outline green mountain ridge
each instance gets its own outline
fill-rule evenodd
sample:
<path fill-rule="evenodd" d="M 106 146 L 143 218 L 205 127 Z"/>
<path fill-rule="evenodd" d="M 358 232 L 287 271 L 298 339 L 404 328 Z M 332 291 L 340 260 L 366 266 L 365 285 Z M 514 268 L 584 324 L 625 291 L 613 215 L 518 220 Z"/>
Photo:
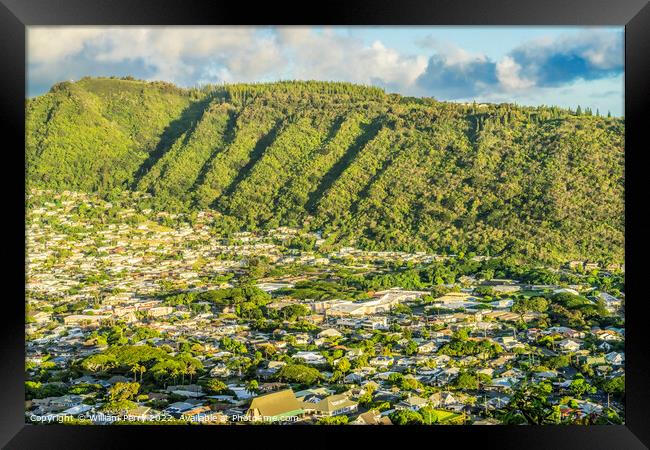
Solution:
<path fill-rule="evenodd" d="M 48 93 L 27 101 L 26 175 L 28 187 L 106 192 L 122 188 L 151 192 L 156 204 L 170 210 L 217 209 L 223 216 L 224 228 L 251 229 L 284 225 L 322 231 L 329 241 L 375 249 L 517 255 L 524 259 L 560 262 L 575 259 L 606 262 L 624 262 L 624 120 L 577 114 L 560 108 L 448 103 L 384 93 L 380 88 L 341 83 L 315 82 L 289 82 L 211 86 L 186 90 L 167 83 L 108 78 L 86 78 L 57 84 Z"/>

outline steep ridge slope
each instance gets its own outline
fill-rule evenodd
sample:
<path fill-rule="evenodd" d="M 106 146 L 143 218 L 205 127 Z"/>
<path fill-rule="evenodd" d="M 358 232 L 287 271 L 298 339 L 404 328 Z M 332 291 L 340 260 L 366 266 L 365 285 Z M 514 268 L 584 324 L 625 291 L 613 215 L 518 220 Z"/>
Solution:
<path fill-rule="evenodd" d="M 528 259 L 555 261 L 582 259 L 622 262 L 624 241 L 624 120 L 583 115 L 553 107 L 522 107 L 509 104 L 494 105 L 454 104 L 388 94 L 377 88 L 342 83 L 304 82 L 212 86 L 185 90 L 163 82 L 150 83 L 129 79 L 87 78 L 74 83 L 58 83 L 46 94 L 27 101 L 27 133 L 26 166 L 28 187 L 107 192 L 117 189 L 136 189 L 153 193 L 152 205 L 172 210 L 216 209 L 234 230 L 285 225 L 323 231 L 329 243 L 355 243 L 366 248 L 491 254 L 512 253 Z"/>

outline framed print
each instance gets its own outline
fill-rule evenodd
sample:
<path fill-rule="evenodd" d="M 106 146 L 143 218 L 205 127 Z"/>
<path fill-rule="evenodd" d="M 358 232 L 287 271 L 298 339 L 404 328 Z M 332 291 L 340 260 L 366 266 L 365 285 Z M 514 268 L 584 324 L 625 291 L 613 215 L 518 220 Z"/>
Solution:
<path fill-rule="evenodd" d="M 479 2 L 338 2 L 316 10 L 274 5 L 215 5 L 208 2 L 3 1 L 0 47 L 4 58 L 2 104 L 6 135 L 17 139 L 4 153 L 23 170 L 8 169 L 6 205 L 19 211 L 6 217 L 25 241 L 7 233 L 7 284 L 17 291 L 5 299 L 2 443 L 9 448 L 130 446 L 135 437 L 176 445 L 198 434 L 221 445 L 333 445 L 350 440 L 448 442 L 507 448 L 647 448 L 648 358 L 644 348 L 643 207 L 635 204 L 643 189 L 642 140 L 648 96 L 649 7 L 643 2 L 502 2 L 489 6 Z"/>

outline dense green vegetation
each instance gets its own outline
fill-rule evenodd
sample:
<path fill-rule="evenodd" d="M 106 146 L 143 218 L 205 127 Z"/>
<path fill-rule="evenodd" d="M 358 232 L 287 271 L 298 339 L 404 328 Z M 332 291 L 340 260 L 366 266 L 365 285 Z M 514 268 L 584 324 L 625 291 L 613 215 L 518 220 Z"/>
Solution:
<path fill-rule="evenodd" d="M 26 167 L 29 187 L 95 191 L 108 195 L 118 189 L 139 189 L 155 194 L 151 205 L 170 210 L 217 209 L 222 215 L 223 230 L 268 228 L 285 225 L 323 231 L 327 244 L 354 244 L 369 249 L 386 249 L 445 253 L 514 254 L 526 260 L 561 262 L 575 259 L 623 263 L 624 225 L 624 120 L 577 113 L 552 107 L 521 107 L 509 104 L 485 105 L 447 103 L 383 93 L 381 89 L 342 83 L 306 82 L 211 86 L 198 89 L 181 89 L 164 82 L 149 83 L 128 79 L 86 78 L 74 83 L 58 83 L 49 93 L 27 101 L 27 134 Z"/>

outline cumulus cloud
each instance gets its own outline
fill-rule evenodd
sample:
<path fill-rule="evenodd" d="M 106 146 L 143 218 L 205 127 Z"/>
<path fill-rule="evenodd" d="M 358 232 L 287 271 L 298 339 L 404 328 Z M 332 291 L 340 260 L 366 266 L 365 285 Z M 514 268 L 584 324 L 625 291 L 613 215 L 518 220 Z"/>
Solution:
<path fill-rule="evenodd" d="M 426 70 L 417 80 L 419 86 L 441 99 L 452 99 L 470 97 L 484 92 L 489 86 L 493 86 L 497 81 L 495 63 L 489 60 L 480 58 L 461 62 L 451 63 L 444 56 L 434 55 L 429 60 Z"/>
<path fill-rule="evenodd" d="M 623 33 L 592 30 L 573 35 L 564 36 L 552 41 L 546 40 L 537 40 L 523 45 L 513 50 L 510 55 L 521 68 L 521 72 L 523 76 L 534 81 L 537 86 L 557 86 L 572 82 L 578 79 L 591 80 L 603 78 L 622 73 L 624 65 L 623 40 Z"/>
<path fill-rule="evenodd" d="M 243 27 L 106 27 L 98 28 L 73 27 L 30 28 L 28 35 L 28 48 L 29 68 L 37 78 L 48 72 L 51 77 L 58 75 L 64 80 L 72 67 L 78 75 L 105 75 L 104 69 L 112 67 L 118 72 L 128 68 L 135 69 L 134 76 L 170 81 L 183 85 L 192 85 L 201 79 L 212 82 L 230 81 L 234 79 L 241 81 L 254 81 L 285 62 L 274 38 L 265 28 Z M 222 75 L 229 79 L 220 79 Z"/>
<path fill-rule="evenodd" d="M 67 27 L 39 27 L 37 32 L 30 30 L 28 33 L 28 56 L 31 62 L 44 63 L 59 62 L 69 56 L 79 53 L 84 47 L 102 34 L 102 30 L 95 28 Z"/>
<path fill-rule="evenodd" d="M 496 61 L 481 53 L 474 53 L 453 44 L 430 39 L 420 39 L 410 52 L 392 46 L 385 40 L 366 41 L 357 35 L 332 27 L 259 27 L 241 26 L 219 27 L 29 27 L 28 32 L 28 75 L 31 94 L 45 92 L 54 82 L 86 76 L 131 75 L 145 79 L 170 81 L 183 86 L 223 82 L 269 81 L 281 79 L 307 79 L 341 81 L 378 85 L 390 91 L 411 95 L 426 95 L 445 100 L 512 95 L 552 87 L 566 86 L 579 80 L 597 80 L 623 73 L 623 35 L 619 32 L 593 30 L 536 40 L 521 44 Z"/>
<path fill-rule="evenodd" d="M 413 84 L 418 76 L 423 72 L 427 64 L 425 56 L 402 54 L 379 41 L 375 41 L 368 45 L 359 39 L 338 33 L 331 28 L 315 31 L 306 27 L 288 27 L 278 29 L 279 42 L 292 64 L 292 73 L 296 78 L 309 79 L 346 81 L 370 84 L 377 84 L 385 87 L 404 88 Z"/>
<path fill-rule="evenodd" d="M 512 91 L 529 88 L 535 85 L 535 81 L 521 77 L 520 73 L 522 68 L 511 56 L 506 56 L 496 64 L 496 73 L 498 81 L 505 90 Z"/>
<path fill-rule="evenodd" d="M 434 40 L 420 41 L 421 46 L 434 48 L 436 52 L 430 59 L 424 73 L 418 77 L 417 82 L 420 87 L 441 99 L 455 99 L 500 93 L 515 93 L 519 91 L 534 88 L 554 87 L 571 84 L 578 80 L 595 80 L 621 74 L 623 70 L 623 34 L 609 31 L 593 30 L 559 37 L 555 39 L 543 38 L 526 43 L 515 48 L 496 62 L 483 55 L 473 55 L 466 51 L 453 45 L 446 45 Z"/>
<path fill-rule="evenodd" d="M 398 90 L 413 83 L 428 65 L 425 56 L 404 55 L 379 41 L 368 44 L 359 39 L 337 32 L 333 28 L 293 27 L 264 28 L 256 27 L 111 27 L 107 28 L 57 27 L 44 28 L 34 27 L 29 30 L 28 49 L 30 80 L 38 84 L 49 78 L 51 82 L 88 75 L 119 75 L 130 69 L 136 70 L 133 75 L 150 79 L 161 79 L 184 85 L 204 83 L 270 80 L 284 78 L 337 80 L 380 85 Z M 111 67 L 118 73 L 108 73 L 104 70 Z"/>

